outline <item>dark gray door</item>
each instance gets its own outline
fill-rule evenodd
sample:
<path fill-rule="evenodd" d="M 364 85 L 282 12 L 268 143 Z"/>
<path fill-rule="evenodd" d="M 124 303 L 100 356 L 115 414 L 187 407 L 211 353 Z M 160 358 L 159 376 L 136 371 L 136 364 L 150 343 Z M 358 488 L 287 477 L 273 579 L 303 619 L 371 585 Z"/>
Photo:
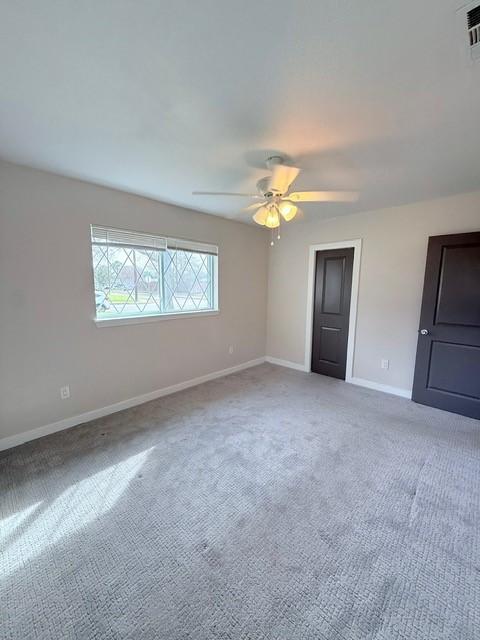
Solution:
<path fill-rule="evenodd" d="M 350 306 L 354 251 L 353 247 L 339 250 L 318 251 L 316 255 L 316 268 L 314 306 L 312 354 L 311 368 L 314 372 L 345 380 Z"/>
<path fill-rule="evenodd" d="M 464 234 L 437 236 L 429 238 L 413 390 L 413 401 L 480 419 L 480 232 Z"/>

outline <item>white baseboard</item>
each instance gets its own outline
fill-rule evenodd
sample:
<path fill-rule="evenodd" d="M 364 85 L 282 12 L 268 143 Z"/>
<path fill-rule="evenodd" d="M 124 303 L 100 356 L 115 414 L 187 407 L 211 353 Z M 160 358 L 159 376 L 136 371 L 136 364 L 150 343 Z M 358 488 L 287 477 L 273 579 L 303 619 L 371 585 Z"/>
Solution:
<path fill-rule="evenodd" d="M 364 387 L 410 399 L 412 394 L 412 390 L 404 389 L 379 383 L 365 379 L 356 377 L 351 377 L 346 379 L 346 382 L 359 386 Z M 272 364 L 289 368 L 305 372 L 307 371 L 305 365 L 285 360 L 267 356 L 264 361 Z"/>
<path fill-rule="evenodd" d="M 124 410 L 191 387 L 196 386 L 205 382 L 229 375 L 265 362 L 265 356 L 229 368 L 214 372 L 144 394 L 110 405 L 61 420 L 41 427 L 0 439 L 0 451 L 8 449 L 38 438 L 93 420 Z"/>
<path fill-rule="evenodd" d="M 290 361 L 285 360 L 276 358 L 270 356 L 266 356 L 265 361 L 272 364 L 289 368 L 305 372 L 306 370 L 304 364 L 297 363 Z"/>
<path fill-rule="evenodd" d="M 349 379 L 348 378 L 347 382 L 356 385 L 399 396 L 406 398 L 411 399 L 412 394 L 412 390 L 405 389 L 387 385 L 361 378 L 353 377 Z"/>

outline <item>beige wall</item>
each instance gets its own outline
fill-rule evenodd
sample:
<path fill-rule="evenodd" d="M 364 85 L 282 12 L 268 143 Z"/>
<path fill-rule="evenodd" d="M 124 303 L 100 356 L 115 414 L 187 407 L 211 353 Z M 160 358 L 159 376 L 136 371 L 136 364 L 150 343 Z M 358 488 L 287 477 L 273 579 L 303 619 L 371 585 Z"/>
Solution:
<path fill-rule="evenodd" d="M 308 245 L 361 238 L 363 242 L 353 376 L 400 389 L 411 389 L 428 235 L 480 230 L 480 192 L 320 221 L 311 213 L 307 221 L 284 226 L 281 240 L 271 249 L 263 230 L 94 185 L 0 162 L 0 438 L 7 437 L 264 356 L 265 350 L 272 357 L 304 365 L 308 258 Z M 216 316 L 162 320 L 146 324 L 97 328 L 92 319 L 92 284 L 89 226 L 91 222 L 154 232 L 219 244 L 220 315 Z M 58 391 L 63 384 L 70 384 L 71 398 L 63 402 Z M 379 368 L 382 357 L 390 359 L 390 370 Z M 268 261 L 268 315 L 266 310 Z M 228 354 L 229 345 L 235 346 L 233 355 Z"/>
<path fill-rule="evenodd" d="M 363 242 L 359 290 L 356 341 L 354 360 L 354 376 L 401 389 L 411 389 L 412 383 L 428 236 L 433 235 L 480 230 L 480 191 L 436 200 L 320 221 L 314 221 L 314 213 L 309 214 L 309 221 L 288 225 L 282 230 L 282 239 L 270 250 L 267 355 L 300 364 L 304 364 L 308 258 L 309 245 L 360 238 Z M 382 370 L 379 365 L 382 358 L 390 359 L 390 370 Z"/>
<path fill-rule="evenodd" d="M 193 378 L 264 356 L 265 350 L 268 248 L 262 230 L 94 185 L 0 162 L 0 438 L 13 435 Z M 219 245 L 219 294 L 220 314 L 216 316 L 172 319 L 142 324 L 97 328 L 92 319 L 92 301 L 93 291 L 89 226 L 92 222 L 215 243 Z M 71 399 L 60 400 L 59 388 L 70 384 Z M 233 356 L 228 353 L 229 345 L 235 346 Z"/>

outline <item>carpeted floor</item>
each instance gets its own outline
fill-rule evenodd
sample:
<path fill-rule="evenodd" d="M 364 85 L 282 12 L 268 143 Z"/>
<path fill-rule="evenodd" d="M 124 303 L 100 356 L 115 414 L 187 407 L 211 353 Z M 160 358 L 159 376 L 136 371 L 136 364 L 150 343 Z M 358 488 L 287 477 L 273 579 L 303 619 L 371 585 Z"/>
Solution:
<path fill-rule="evenodd" d="M 278 640 L 359 639 L 472 639 L 480 637 L 480 423 L 328 378 L 263 365 L 34 442 L 0 454 L 1 522 L 0 638 L 7 640 L 52 639 Z"/>

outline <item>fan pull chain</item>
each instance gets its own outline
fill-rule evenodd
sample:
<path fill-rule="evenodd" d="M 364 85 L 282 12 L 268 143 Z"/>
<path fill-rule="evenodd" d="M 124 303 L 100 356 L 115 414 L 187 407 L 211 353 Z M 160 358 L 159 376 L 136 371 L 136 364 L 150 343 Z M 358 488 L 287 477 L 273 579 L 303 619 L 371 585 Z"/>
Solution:
<path fill-rule="evenodd" d="M 281 219 L 281 215 L 277 207 L 278 218 L 278 222 L 279 222 L 277 229 L 278 229 L 277 234 L 277 240 L 280 240 L 281 236 L 280 233 Z M 274 238 L 274 234 L 275 230 L 273 227 L 271 230 L 271 239 L 270 246 L 272 246 L 273 247 L 275 243 Z"/>

